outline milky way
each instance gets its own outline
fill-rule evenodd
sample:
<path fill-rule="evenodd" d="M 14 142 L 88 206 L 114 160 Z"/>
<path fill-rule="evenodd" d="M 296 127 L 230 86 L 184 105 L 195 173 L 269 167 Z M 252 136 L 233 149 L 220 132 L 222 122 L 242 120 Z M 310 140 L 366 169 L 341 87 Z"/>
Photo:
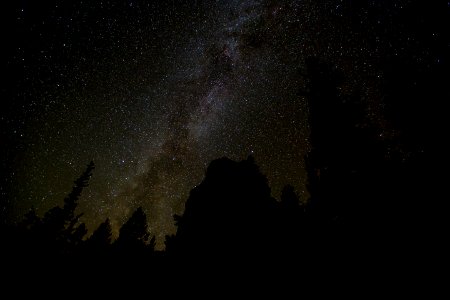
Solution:
<path fill-rule="evenodd" d="M 110 215 L 120 218 L 129 214 L 129 209 L 139 205 L 146 206 L 154 232 L 160 233 L 160 241 L 165 233 L 173 232 L 173 224 L 169 221 L 174 213 L 182 213 L 189 190 L 201 181 L 206 166 L 212 159 L 224 156 L 241 159 L 251 154 L 262 160 L 275 160 L 270 157 L 264 157 L 263 148 L 275 149 L 276 146 L 264 143 L 259 138 L 272 135 L 266 133 L 268 123 L 261 125 L 261 117 L 269 117 L 273 121 L 273 114 L 281 113 L 284 109 L 278 108 L 276 101 L 270 109 L 271 116 L 257 116 L 262 113 L 256 107 L 271 98 L 275 99 L 279 93 L 278 89 L 264 88 L 267 81 L 272 81 L 270 71 L 283 71 L 287 66 L 267 56 L 275 56 L 276 52 L 267 47 L 250 46 L 245 40 L 245 36 L 254 35 L 259 28 L 251 28 L 259 22 L 265 22 L 270 27 L 275 15 L 265 17 L 265 13 L 272 14 L 262 3 L 248 1 L 241 3 L 219 3 L 215 8 L 215 13 L 211 13 L 199 24 L 193 24 L 191 30 L 196 33 L 188 40 L 174 61 L 173 73 L 167 73 L 164 82 L 159 85 L 164 86 L 159 97 L 163 107 L 159 115 L 165 121 L 162 125 L 167 131 L 154 151 L 147 154 L 142 173 L 132 177 L 131 183 L 114 200 L 118 205 L 112 206 Z M 303 116 L 297 120 L 302 131 L 298 138 L 306 139 L 304 106 L 300 105 L 294 109 Z M 300 175 L 294 182 L 299 186 L 302 179 Z M 264 57 L 253 60 L 251 56 L 256 54 Z M 258 93 L 248 93 L 249 86 Z M 301 159 L 294 168 L 301 169 Z M 296 152 L 302 153 L 302 149 L 294 146 Z M 300 143 L 305 151 L 307 143 Z M 275 152 L 283 157 L 286 153 Z M 280 169 L 280 173 L 286 172 Z"/>
<path fill-rule="evenodd" d="M 168 1 L 153 3 L 128 1 L 71 4 L 66 1 L 54 1 L 43 6 L 26 1 L 13 5 L 10 16 L 13 32 L 7 34 L 11 46 L 5 64 L 11 85 L 1 91 L 9 100 L 2 115 L 2 134 L 9 145 L 3 167 L 7 173 L 2 182 L 2 213 L 6 220 L 18 220 L 33 204 L 41 214 L 55 205 L 61 205 L 73 182 L 92 158 L 97 165 L 90 186 L 84 191 L 79 208 L 90 231 L 109 216 L 115 232 L 135 208 L 142 206 L 147 214 L 151 233 L 157 236 L 161 248 L 164 235 L 174 233 L 173 214 L 181 214 L 190 190 L 200 182 L 210 161 L 223 156 L 238 160 L 252 154 L 269 180 L 273 196 L 277 199 L 284 184 L 293 184 L 303 199 L 307 197 L 304 158 L 309 149 L 308 104 L 305 98 L 305 60 L 312 56 L 328 61 L 347 75 L 340 91 L 345 94 L 357 90 L 362 93 L 368 120 L 385 130 L 381 111 L 383 106 L 378 87 L 384 76 L 378 65 L 381 57 L 402 55 L 406 44 L 414 42 L 414 36 L 405 32 L 389 33 L 392 20 L 411 1 L 369 1 L 361 7 L 351 1 Z M 424 47 L 416 50 L 426 52 Z"/>

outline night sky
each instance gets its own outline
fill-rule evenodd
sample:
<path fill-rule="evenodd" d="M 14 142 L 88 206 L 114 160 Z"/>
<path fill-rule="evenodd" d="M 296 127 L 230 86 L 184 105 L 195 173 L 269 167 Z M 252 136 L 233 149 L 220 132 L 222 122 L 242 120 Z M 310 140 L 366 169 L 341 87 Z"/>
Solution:
<path fill-rule="evenodd" d="M 78 210 L 85 213 L 82 218 L 91 232 L 109 216 L 116 234 L 120 226 L 139 205 L 147 212 L 151 233 L 156 235 L 161 246 L 165 234 L 174 233 L 172 214 L 182 214 L 190 190 L 201 182 L 210 160 L 225 156 L 239 161 L 252 154 L 269 180 L 273 196 L 278 199 L 284 184 L 293 184 L 304 201 L 307 197 L 304 158 L 309 149 L 308 103 L 302 91 L 305 87 L 305 59 L 314 56 L 329 62 L 346 76 L 340 90 L 342 94 L 361 93 L 368 123 L 377 128 L 380 136 L 389 135 L 391 129 L 383 111 L 383 63 L 394 57 L 406 57 L 425 69 L 444 63 L 446 50 L 435 51 L 444 38 L 439 22 L 421 28 L 421 19 L 432 13 L 432 8 L 423 7 L 423 15 L 415 15 L 422 7 L 412 1 L 312 1 L 237 1 L 233 0 L 209 1 L 48 1 L 44 4 L 22 0 L 4 9 L 2 44 L 6 45 L 2 61 L 3 74 L 1 116 L 2 158 L 1 204 L 2 220 L 16 222 L 33 205 L 41 215 L 50 208 L 59 205 L 89 161 L 94 160 L 96 167 L 90 186 L 84 191 Z M 435 7 L 448 16 L 450 1 L 436 1 Z M 402 23 L 409 14 L 415 28 Z"/>

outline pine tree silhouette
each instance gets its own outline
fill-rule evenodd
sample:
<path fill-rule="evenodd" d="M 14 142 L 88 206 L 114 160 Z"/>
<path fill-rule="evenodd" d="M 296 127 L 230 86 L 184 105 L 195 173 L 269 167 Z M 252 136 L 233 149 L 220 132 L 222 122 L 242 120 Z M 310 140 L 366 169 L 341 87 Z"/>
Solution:
<path fill-rule="evenodd" d="M 122 256 L 133 255 L 137 257 L 147 256 L 153 253 L 156 242 L 154 235 L 149 241 L 150 234 L 148 231 L 147 217 L 141 206 L 135 210 L 131 216 L 122 226 L 119 231 L 119 236 L 114 244 L 117 253 Z"/>
<path fill-rule="evenodd" d="M 95 167 L 94 163 L 92 160 L 88 165 L 86 169 L 78 179 L 74 183 L 72 190 L 64 200 L 64 204 L 63 208 L 57 206 L 45 213 L 43 220 L 42 232 L 45 242 L 48 243 L 49 247 L 67 254 L 73 251 L 75 247 L 81 243 L 84 236 L 87 232 L 84 223 L 79 224 L 79 219 L 83 214 L 76 215 L 75 211 L 77 207 L 79 198 L 84 188 L 88 186 L 93 171 Z"/>
<path fill-rule="evenodd" d="M 48 256 L 74 254 L 77 248 L 82 242 L 83 238 L 87 232 L 85 224 L 78 222 L 82 214 L 76 215 L 75 211 L 77 207 L 79 198 L 84 188 L 87 187 L 93 171 L 95 167 L 92 160 L 80 177 L 75 181 L 71 192 L 64 200 L 64 204 L 63 208 L 56 206 L 45 213 L 42 219 L 37 215 L 34 207 L 26 214 L 22 222 L 18 223 L 19 236 L 17 237 L 16 246 L 23 248 L 18 252 L 25 252 L 31 255 L 43 255 Z"/>
<path fill-rule="evenodd" d="M 211 162 L 202 183 L 192 190 L 186 204 L 184 214 L 180 216 L 175 216 L 177 231 L 176 235 L 167 239 L 166 246 L 176 248 L 177 253 L 204 260 L 209 257 L 216 263 L 241 259 L 245 257 L 249 260 L 266 255 L 272 251 L 275 246 L 270 239 L 275 237 L 276 223 L 276 201 L 271 196 L 266 177 L 261 173 L 252 156 L 242 162 L 235 162 L 227 158 L 218 159 Z"/>
<path fill-rule="evenodd" d="M 100 250 L 108 248 L 111 244 L 112 230 L 109 218 L 107 218 L 104 222 L 99 225 L 99 226 L 93 233 L 86 242 L 89 246 L 94 248 Z"/>
<path fill-rule="evenodd" d="M 311 222 L 313 252 L 322 253 L 321 259 L 328 256 L 339 262 L 338 256 L 344 256 L 353 260 L 357 257 L 373 257 L 372 263 L 389 255 L 386 251 L 388 245 L 399 245 L 397 232 L 402 224 L 413 224 L 407 217 L 402 215 L 402 203 L 408 200 L 409 193 L 403 184 L 403 180 L 410 178 L 401 162 L 392 156 L 394 143 L 388 140 L 381 139 L 376 128 L 367 118 L 359 95 L 343 96 L 338 91 L 341 75 L 328 64 L 312 58 L 308 63 L 309 87 L 307 95 L 310 106 L 311 134 L 311 150 L 306 159 L 308 175 L 308 186 L 311 197 L 308 206 Z M 323 249 L 335 249 L 328 252 Z"/>

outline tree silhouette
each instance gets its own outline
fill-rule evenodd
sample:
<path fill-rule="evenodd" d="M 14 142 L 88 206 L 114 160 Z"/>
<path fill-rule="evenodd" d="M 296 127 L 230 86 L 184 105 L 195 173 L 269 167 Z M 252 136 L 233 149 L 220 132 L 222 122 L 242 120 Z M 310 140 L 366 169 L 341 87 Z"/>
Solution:
<path fill-rule="evenodd" d="M 125 255 L 132 254 L 138 256 L 138 257 L 147 254 L 147 255 L 151 254 L 154 250 L 155 244 L 155 239 L 154 235 L 149 241 L 150 234 L 148 231 L 147 217 L 141 206 L 135 210 L 131 216 L 121 227 L 119 232 L 119 236 L 115 242 L 114 245 L 116 249 L 120 255 Z"/>
<path fill-rule="evenodd" d="M 79 219 L 84 214 L 76 214 L 75 211 L 77 207 L 79 198 L 84 188 L 88 186 L 93 171 L 95 167 L 94 163 L 92 160 L 88 165 L 86 169 L 78 179 L 74 183 L 72 190 L 64 200 L 64 204 L 63 208 L 57 206 L 45 213 L 43 220 L 42 231 L 43 237 L 48 243 L 53 245 L 56 249 L 60 248 L 60 251 L 67 252 L 65 251 L 71 252 L 76 246 L 82 242 L 82 239 L 87 232 L 84 223 L 79 224 Z"/>
<path fill-rule="evenodd" d="M 64 207 L 56 206 L 45 213 L 42 219 L 38 217 L 34 208 L 29 211 L 18 225 L 18 235 L 15 241 L 16 247 L 19 248 L 19 252 L 37 255 L 46 255 L 44 256 L 75 254 L 77 248 L 82 242 L 83 238 L 87 232 L 85 224 L 78 221 L 83 214 L 76 214 L 75 212 L 83 189 L 88 186 L 89 180 L 95 167 L 93 162 L 91 161 L 84 172 L 74 183 L 72 190 L 64 200 Z"/>
<path fill-rule="evenodd" d="M 87 231 L 85 224 L 80 222 L 80 218 L 83 214 L 76 214 L 76 210 L 80 196 L 84 188 L 87 187 L 94 168 L 94 163 L 90 162 L 83 173 L 74 183 L 72 190 L 64 200 L 64 207 L 57 206 L 47 211 L 42 218 L 38 216 L 34 207 L 27 212 L 22 220 L 16 226 L 9 228 L 8 233 L 6 236 L 4 249 L 10 259 L 5 263 L 5 267 L 9 267 L 16 268 L 24 272 L 18 275 L 22 278 L 29 278 L 33 273 L 41 270 L 45 270 L 49 273 L 70 275 L 75 277 L 82 268 L 79 264 L 80 251 L 83 245 L 83 239 Z"/>
<path fill-rule="evenodd" d="M 88 242 L 92 243 L 101 247 L 107 246 L 111 244 L 111 240 L 112 232 L 111 226 L 109 218 L 107 218 L 104 222 L 100 224 L 98 228 L 94 231 L 92 235 L 88 240 Z"/>
<path fill-rule="evenodd" d="M 308 63 L 308 90 L 306 94 L 310 105 L 311 139 L 311 150 L 306 159 L 308 178 L 308 186 L 311 197 L 308 205 L 313 235 L 322 239 L 313 239 L 312 244 L 316 244 L 315 249 L 339 249 L 339 255 L 352 256 L 371 255 L 381 260 L 389 255 L 386 250 L 389 244 L 390 249 L 403 249 L 407 243 L 400 241 L 399 236 L 413 236 L 419 216 L 418 204 L 427 196 L 420 184 L 427 180 L 418 180 L 426 173 L 419 155 L 414 159 L 398 147 L 399 140 L 394 137 L 384 138 L 383 133 L 367 118 L 359 93 L 350 96 L 339 93 L 339 89 L 341 74 L 328 64 L 312 58 Z M 412 80 L 407 76 L 400 76 L 401 80 Z M 411 184 L 418 187 L 417 192 L 411 189 Z M 396 97 L 405 97 L 397 92 Z"/>
<path fill-rule="evenodd" d="M 104 222 L 99 225 L 99 226 L 93 233 L 86 241 L 86 245 L 90 251 L 100 252 L 101 253 L 105 253 L 110 246 L 111 245 L 112 231 L 112 230 L 109 218 L 107 218 Z"/>
<path fill-rule="evenodd" d="M 178 233 L 166 241 L 166 245 L 177 248 L 177 252 L 186 255 L 192 255 L 203 259 L 210 256 L 223 261 L 245 257 L 250 257 L 254 258 L 266 255 L 272 251 L 274 246 L 271 241 L 274 237 L 276 218 L 276 201 L 271 196 L 266 177 L 260 172 L 258 167 L 255 163 L 253 156 L 241 162 L 234 162 L 227 158 L 223 158 L 212 161 L 207 169 L 205 177 L 201 184 L 192 190 L 186 203 L 184 215 L 175 217 Z"/>

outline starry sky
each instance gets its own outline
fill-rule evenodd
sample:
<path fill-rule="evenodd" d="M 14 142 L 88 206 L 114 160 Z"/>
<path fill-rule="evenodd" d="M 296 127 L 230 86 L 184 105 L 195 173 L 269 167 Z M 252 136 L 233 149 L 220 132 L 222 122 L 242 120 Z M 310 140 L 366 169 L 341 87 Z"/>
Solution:
<path fill-rule="evenodd" d="M 164 235 L 174 233 L 172 214 L 182 214 L 190 190 L 201 181 L 209 161 L 224 156 L 241 161 L 251 154 L 268 178 L 274 198 L 278 198 L 284 184 L 292 184 L 303 199 L 307 198 L 304 158 L 309 149 L 308 102 L 300 91 L 305 87 L 305 59 L 315 56 L 331 63 L 346 75 L 341 93 L 361 92 L 368 121 L 378 128 L 381 136 L 390 130 L 384 114 L 382 92 L 383 70 L 380 66 L 390 57 L 406 56 L 425 67 L 443 63 L 445 54 L 433 50 L 443 37 L 438 24 L 428 26 L 424 32 L 420 32 L 420 17 L 435 12 L 424 7 L 423 15 L 413 15 L 421 6 L 407 0 L 353 1 L 272 0 L 162 1 L 48 1 L 44 4 L 23 0 L 5 7 L 2 28 L 6 49 L 2 62 L 3 76 L 1 114 L 2 156 L 1 206 L 2 220 L 15 222 L 33 205 L 41 215 L 50 208 L 59 205 L 89 161 L 94 160 L 96 167 L 90 185 L 84 192 L 78 210 L 85 213 L 82 219 L 91 231 L 109 216 L 115 232 L 139 205 L 147 212 L 151 233 L 156 235 L 161 247 Z M 404 16 L 410 14 L 417 19 L 417 27 L 403 26 Z M 448 16 L 450 2 L 437 0 L 435 6 Z"/>

